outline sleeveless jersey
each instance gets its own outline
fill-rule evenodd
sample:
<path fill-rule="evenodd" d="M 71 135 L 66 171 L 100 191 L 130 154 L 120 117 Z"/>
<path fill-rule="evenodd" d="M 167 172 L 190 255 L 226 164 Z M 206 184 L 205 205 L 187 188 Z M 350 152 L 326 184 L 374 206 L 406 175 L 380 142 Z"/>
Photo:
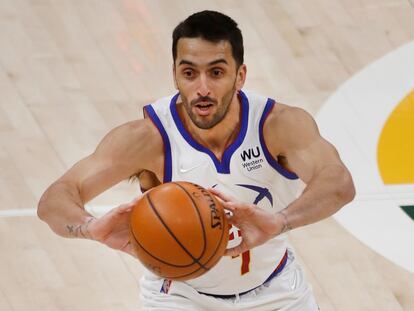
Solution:
<path fill-rule="evenodd" d="M 185 128 L 179 116 L 176 105 L 179 94 L 161 99 L 155 103 L 144 107 L 147 115 L 158 129 L 162 137 L 164 145 L 164 182 L 175 181 L 187 181 L 195 183 L 207 188 L 214 187 L 242 202 L 254 204 L 270 213 L 277 213 L 298 197 L 305 186 L 295 174 L 284 169 L 272 156 L 266 146 L 263 135 L 263 126 L 267 116 L 275 104 L 274 100 L 251 93 L 240 91 L 238 95 L 241 105 L 241 125 L 238 135 L 231 145 L 226 148 L 220 160 L 207 148 L 197 142 Z M 286 234 L 282 234 L 255 248 L 234 258 L 225 256 L 210 270 L 202 276 L 185 282 L 200 292 L 221 295 L 226 295 L 244 292 L 261 285 L 272 273 L 285 254 L 288 244 Z M 230 231 L 228 248 L 233 247 L 242 242 L 237 228 L 233 227 Z"/>

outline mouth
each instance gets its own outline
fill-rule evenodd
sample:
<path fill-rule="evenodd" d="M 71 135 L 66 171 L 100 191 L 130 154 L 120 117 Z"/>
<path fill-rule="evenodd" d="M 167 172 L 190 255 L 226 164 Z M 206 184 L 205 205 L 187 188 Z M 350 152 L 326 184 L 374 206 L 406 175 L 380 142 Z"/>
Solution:
<path fill-rule="evenodd" d="M 214 106 L 211 102 L 207 102 L 201 102 L 196 104 L 195 107 L 196 113 L 201 116 L 208 116 L 212 111 L 212 107 Z"/>

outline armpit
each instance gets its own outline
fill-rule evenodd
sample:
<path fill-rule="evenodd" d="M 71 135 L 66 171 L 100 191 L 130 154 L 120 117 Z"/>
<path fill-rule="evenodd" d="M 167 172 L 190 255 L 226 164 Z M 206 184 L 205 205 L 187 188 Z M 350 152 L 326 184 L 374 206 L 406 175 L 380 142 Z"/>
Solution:
<path fill-rule="evenodd" d="M 131 176 L 130 180 L 134 181 L 137 180 L 139 181 L 141 191 L 144 192 L 148 190 L 161 184 L 161 183 L 157 177 L 156 174 L 148 170 L 143 170 L 143 171 L 139 173 L 132 176 Z"/>

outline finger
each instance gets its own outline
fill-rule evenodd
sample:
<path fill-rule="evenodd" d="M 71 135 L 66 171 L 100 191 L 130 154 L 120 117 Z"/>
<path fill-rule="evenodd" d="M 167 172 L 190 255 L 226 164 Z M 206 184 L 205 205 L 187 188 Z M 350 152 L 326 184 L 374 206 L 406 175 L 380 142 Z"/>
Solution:
<path fill-rule="evenodd" d="M 237 246 L 226 250 L 224 255 L 227 256 L 235 256 L 239 255 L 244 252 L 248 250 L 249 249 L 245 243 L 243 242 Z"/>
<path fill-rule="evenodd" d="M 237 206 L 232 203 L 228 202 L 223 202 L 222 204 L 224 209 L 229 211 L 233 213 L 234 213 L 234 212 L 237 208 Z"/>
<path fill-rule="evenodd" d="M 225 203 L 226 203 L 224 200 L 217 196 L 214 197 L 219 201 L 219 203 L 223 205 Z"/>
<path fill-rule="evenodd" d="M 231 213 L 231 215 L 239 218 L 241 217 L 245 218 L 246 216 L 246 212 L 248 212 L 250 211 L 250 207 L 247 205 L 240 203 L 230 202 L 226 202 L 223 204 L 223 208 Z"/>
<path fill-rule="evenodd" d="M 140 200 L 141 200 L 144 195 L 145 194 L 140 194 L 142 195 L 139 195 L 132 200 L 129 204 L 133 204 L 134 205 Z"/>
<path fill-rule="evenodd" d="M 220 191 L 215 188 L 209 188 L 208 191 L 210 192 L 220 199 L 225 202 L 233 201 L 237 201 L 234 198 L 229 195 L 225 194 L 224 193 Z"/>
<path fill-rule="evenodd" d="M 140 195 L 136 197 L 135 197 L 131 202 L 123 204 L 119 206 L 117 211 L 120 213 L 129 212 L 130 212 L 139 200 L 141 200 L 144 195 Z"/>
<path fill-rule="evenodd" d="M 116 213 L 121 214 L 129 212 L 131 212 L 134 206 L 134 205 L 130 204 L 132 203 L 126 203 L 128 204 L 123 204 L 121 205 L 117 208 L 115 210 Z"/>
<path fill-rule="evenodd" d="M 228 224 L 235 226 L 237 226 L 237 223 L 232 215 L 226 215 L 227 220 Z"/>

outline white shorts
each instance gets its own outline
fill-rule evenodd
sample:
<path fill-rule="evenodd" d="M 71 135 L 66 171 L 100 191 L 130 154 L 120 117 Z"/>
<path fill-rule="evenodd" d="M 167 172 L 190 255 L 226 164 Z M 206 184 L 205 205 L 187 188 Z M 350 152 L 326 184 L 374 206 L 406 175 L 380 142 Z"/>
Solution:
<path fill-rule="evenodd" d="M 165 280 L 146 275 L 140 280 L 141 290 L 141 300 L 145 310 L 150 311 L 202 311 L 215 310 L 226 311 L 235 310 L 240 311 L 244 310 L 265 311 L 318 311 L 319 309 L 310 286 L 306 280 L 303 271 L 296 261 L 292 252 L 288 249 L 288 258 L 287 263 L 281 273 L 268 282 L 249 292 L 243 295 L 224 299 L 201 294 L 184 282 L 172 281 L 167 294 L 160 292 Z"/>

